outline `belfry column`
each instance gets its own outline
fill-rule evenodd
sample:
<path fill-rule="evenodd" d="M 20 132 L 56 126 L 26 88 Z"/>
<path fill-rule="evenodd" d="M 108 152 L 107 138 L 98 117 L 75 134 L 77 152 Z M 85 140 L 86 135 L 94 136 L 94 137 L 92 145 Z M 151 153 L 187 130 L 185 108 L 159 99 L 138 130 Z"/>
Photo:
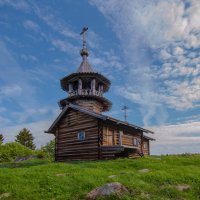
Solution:
<path fill-rule="evenodd" d="M 82 91 L 82 80 L 80 79 L 78 79 L 78 95 L 81 95 Z"/>
<path fill-rule="evenodd" d="M 92 84 L 91 90 L 92 88 L 92 94 L 95 95 L 96 85 L 96 80 L 94 79 L 92 79 L 92 83 L 91 86 Z"/>

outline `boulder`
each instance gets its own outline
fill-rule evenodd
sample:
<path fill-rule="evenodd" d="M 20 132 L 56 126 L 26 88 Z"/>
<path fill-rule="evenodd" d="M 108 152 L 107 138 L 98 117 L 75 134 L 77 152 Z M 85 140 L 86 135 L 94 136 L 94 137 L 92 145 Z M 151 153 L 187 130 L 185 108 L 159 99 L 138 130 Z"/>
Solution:
<path fill-rule="evenodd" d="M 90 200 L 94 200 L 98 198 L 99 197 L 112 195 L 117 194 L 115 195 L 128 194 L 130 193 L 128 189 L 120 183 L 116 182 L 113 183 L 109 183 L 97 188 L 93 190 L 87 194 L 86 199 Z"/>
<path fill-rule="evenodd" d="M 27 160 L 34 159 L 38 157 L 34 155 L 29 155 L 31 156 L 21 156 L 15 157 L 17 158 L 13 161 L 16 162 L 21 162 Z"/>
<path fill-rule="evenodd" d="M 111 178 L 111 179 L 116 177 L 116 175 L 111 175 L 107 177 L 110 178 Z"/>
<path fill-rule="evenodd" d="M 149 172 L 149 169 L 142 169 L 137 171 L 140 171 L 138 172 L 144 173 Z"/>

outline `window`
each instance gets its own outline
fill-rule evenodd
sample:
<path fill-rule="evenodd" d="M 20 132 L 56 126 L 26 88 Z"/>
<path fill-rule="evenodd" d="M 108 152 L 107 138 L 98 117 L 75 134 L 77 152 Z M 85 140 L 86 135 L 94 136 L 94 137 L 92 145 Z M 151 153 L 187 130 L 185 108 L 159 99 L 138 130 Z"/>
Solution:
<path fill-rule="evenodd" d="M 133 138 L 133 145 L 136 146 L 138 145 L 138 141 L 137 138 Z"/>
<path fill-rule="evenodd" d="M 143 147 L 146 148 L 147 148 L 147 144 L 148 143 L 144 142 Z"/>
<path fill-rule="evenodd" d="M 81 141 L 85 140 L 85 132 L 83 131 L 79 131 L 78 134 L 78 140 Z"/>

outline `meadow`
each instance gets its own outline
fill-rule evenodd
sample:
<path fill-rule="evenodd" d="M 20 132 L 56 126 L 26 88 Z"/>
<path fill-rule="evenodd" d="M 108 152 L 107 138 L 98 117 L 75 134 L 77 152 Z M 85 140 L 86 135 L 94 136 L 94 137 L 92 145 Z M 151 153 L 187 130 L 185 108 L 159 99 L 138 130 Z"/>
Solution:
<path fill-rule="evenodd" d="M 130 192 L 130 195 L 112 196 L 101 198 L 99 199 L 127 200 L 131 199 L 140 200 L 145 200 L 149 199 L 154 200 L 166 200 L 170 199 L 179 200 L 196 200 L 200 199 L 200 155 L 183 155 L 181 156 L 151 156 L 138 159 L 121 159 L 106 161 L 79 161 L 60 163 L 53 162 L 46 160 L 41 160 L 37 159 L 16 163 L 12 162 L 0 164 L 0 199 L 13 200 L 76 200 L 85 199 L 86 194 L 93 189 L 104 184 L 112 182 L 119 182 L 128 188 Z"/>

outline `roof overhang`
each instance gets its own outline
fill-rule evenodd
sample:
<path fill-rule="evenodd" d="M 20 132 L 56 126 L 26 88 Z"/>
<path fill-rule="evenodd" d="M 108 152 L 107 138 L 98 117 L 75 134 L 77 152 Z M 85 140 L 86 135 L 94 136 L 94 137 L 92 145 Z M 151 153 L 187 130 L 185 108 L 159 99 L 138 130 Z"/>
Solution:
<path fill-rule="evenodd" d="M 103 115 L 99 113 L 93 112 L 95 111 L 88 110 L 77 105 L 76 105 L 69 103 L 69 104 L 65 106 L 65 107 L 53 123 L 47 131 L 44 132 L 47 133 L 55 133 L 56 127 L 58 123 L 65 114 L 70 108 L 77 111 L 84 113 L 101 120 L 106 121 L 113 123 L 117 125 L 119 125 L 128 126 L 126 127 L 137 129 L 145 133 L 153 133 L 151 134 L 155 133 L 151 131 L 129 123 L 118 120 L 114 118 L 108 117 L 110 116 Z M 152 140 L 154 139 L 152 138 L 148 138 L 145 136 L 147 139 Z"/>

